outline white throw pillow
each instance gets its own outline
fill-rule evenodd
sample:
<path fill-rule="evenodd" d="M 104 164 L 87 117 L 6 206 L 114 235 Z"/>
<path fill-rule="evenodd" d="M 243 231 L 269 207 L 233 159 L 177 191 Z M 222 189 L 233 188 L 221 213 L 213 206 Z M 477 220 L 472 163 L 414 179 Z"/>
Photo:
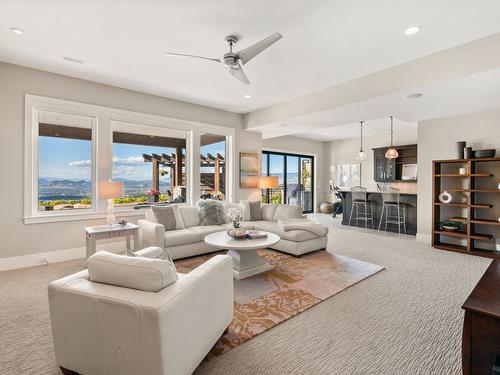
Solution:
<path fill-rule="evenodd" d="M 198 207 L 194 206 L 190 206 L 184 205 L 179 207 L 179 209 L 182 219 L 185 228 L 188 228 L 201 225 L 201 221 L 198 210 Z"/>
<path fill-rule="evenodd" d="M 88 272 L 90 281 L 151 292 L 157 292 L 178 280 L 178 276 L 172 261 L 159 259 L 151 259 L 146 257 L 138 256 L 133 257 L 120 255 L 104 251 L 100 251 L 88 258 L 87 263 Z"/>
<path fill-rule="evenodd" d="M 284 204 L 279 204 L 276 209 L 273 220 L 275 221 L 287 219 L 291 219 L 302 218 L 303 210 L 301 206 L 288 205 Z"/>
<path fill-rule="evenodd" d="M 241 210 L 242 216 L 242 220 L 245 221 L 250 221 L 250 210 L 249 201 L 244 200 L 240 200 Z"/>
<path fill-rule="evenodd" d="M 269 221 L 273 221 L 274 219 L 275 212 L 277 207 L 277 204 L 263 204 L 261 207 L 262 216 L 262 220 Z"/>

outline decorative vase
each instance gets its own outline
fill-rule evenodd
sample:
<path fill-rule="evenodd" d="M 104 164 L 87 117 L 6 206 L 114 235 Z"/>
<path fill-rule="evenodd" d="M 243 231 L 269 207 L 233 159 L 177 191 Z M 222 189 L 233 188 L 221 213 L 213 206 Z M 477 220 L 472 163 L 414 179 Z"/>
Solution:
<path fill-rule="evenodd" d="M 322 202 L 320 206 L 320 212 L 324 214 L 331 214 L 332 212 L 332 204 L 329 202 Z"/>
<path fill-rule="evenodd" d="M 229 234 L 231 237 L 239 239 L 239 238 L 243 238 L 245 237 L 247 232 L 245 229 L 241 228 L 234 228 L 229 231 Z"/>
<path fill-rule="evenodd" d="M 464 159 L 464 150 L 466 146 L 466 142 L 464 141 L 460 141 L 456 143 L 457 145 L 457 158 L 460 159 Z"/>
<path fill-rule="evenodd" d="M 148 202 L 151 203 L 155 203 L 159 201 L 159 196 L 157 195 L 149 195 L 148 198 Z"/>
<path fill-rule="evenodd" d="M 446 203 L 444 204 L 450 203 L 452 199 L 452 195 L 448 192 L 445 189 L 439 196 L 439 201 L 442 203 Z"/>
<path fill-rule="evenodd" d="M 465 147 L 464 150 L 464 159 L 468 159 L 472 158 L 472 147 Z"/>

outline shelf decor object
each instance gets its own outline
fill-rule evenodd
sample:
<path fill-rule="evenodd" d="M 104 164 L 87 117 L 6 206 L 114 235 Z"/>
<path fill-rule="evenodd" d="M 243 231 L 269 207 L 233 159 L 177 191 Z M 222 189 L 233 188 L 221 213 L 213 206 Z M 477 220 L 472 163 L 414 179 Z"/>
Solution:
<path fill-rule="evenodd" d="M 472 147 L 465 147 L 464 150 L 464 159 L 468 159 L 472 158 Z"/>
<path fill-rule="evenodd" d="M 393 144 L 393 116 L 389 116 L 390 119 L 391 139 L 390 147 L 387 150 L 385 154 L 385 157 L 388 159 L 394 159 L 398 158 L 399 155 L 397 150 L 396 149 Z"/>
<path fill-rule="evenodd" d="M 368 157 L 367 156 L 363 149 L 363 125 L 364 121 L 360 121 L 360 148 L 358 153 L 356 156 L 356 160 L 364 160 Z"/>
<path fill-rule="evenodd" d="M 500 259 L 500 251 L 496 245 L 496 235 L 492 235 L 500 226 L 500 221 L 495 220 L 496 215 L 492 209 L 500 207 L 500 189 L 495 189 L 496 183 L 491 177 L 499 177 L 490 172 L 500 170 L 500 157 L 467 158 L 467 148 L 463 159 L 433 160 L 433 201 L 432 205 L 433 211 L 432 221 L 433 225 L 432 244 L 433 248 L 498 259 Z M 457 192 L 465 197 L 464 201 L 452 202 L 451 196 L 448 192 Z M 466 174 L 457 173 L 461 168 L 465 168 Z M 446 192 L 450 197 L 444 197 Z M 459 217 L 457 212 L 461 212 Z"/>
<path fill-rule="evenodd" d="M 466 146 L 466 142 L 464 141 L 461 141 L 457 142 L 457 158 L 459 159 L 463 159 L 464 157 L 464 149 Z"/>
<path fill-rule="evenodd" d="M 451 202 L 452 200 L 452 196 L 449 192 L 445 190 L 439 196 L 439 201 L 446 204 Z"/>

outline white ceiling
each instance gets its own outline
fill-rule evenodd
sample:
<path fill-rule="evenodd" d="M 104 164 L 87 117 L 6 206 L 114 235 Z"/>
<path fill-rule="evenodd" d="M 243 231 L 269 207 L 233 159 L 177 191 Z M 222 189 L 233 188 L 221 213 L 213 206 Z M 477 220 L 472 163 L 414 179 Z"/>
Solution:
<path fill-rule="evenodd" d="M 383 128 L 383 123 L 387 124 L 387 115 L 394 115 L 398 126 L 416 125 L 418 121 L 480 111 L 500 108 L 500 68 L 462 77 L 456 80 L 435 83 L 408 91 L 380 97 L 331 110 L 313 113 L 270 125 L 262 129 L 263 138 L 269 138 L 285 135 L 294 135 L 299 137 L 322 141 L 330 141 L 339 139 L 354 138 L 359 136 L 359 121 L 363 120 L 367 121 L 367 136 L 376 131 Z M 424 95 L 420 98 L 408 100 L 407 95 L 418 92 Z"/>
<path fill-rule="evenodd" d="M 256 0 L 180 1 L 126 0 L 118 2 L 99 0 L 78 1 L 56 0 L 2 0 L 0 16 L 0 60 L 127 88 L 243 113 L 264 107 L 411 60 L 500 31 L 500 1 L 496 0 L 378 0 L 327 1 L 289 0 Z M 284 37 L 244 67 L 252 85 L 246 87 L 229 75 L 222 66 L 208 61 L 182 59 L 164 56 L 163 51 L 188 53 L 219 57 L 226 52 L 225 35 L 236 34 L 241 38 L 238 48 L 243 48 L 275 32 L 280 32 Z M 415 24 L 422 25 L 422 31 L 414 36 L 405 36 L 404 29 Z M 61 60 L 63 56 L 84 60 L 82 65 Z M 9 27 L 18 27 L 26 32 L 22 35 L 12 34 Z M 252 99 L 243 99 L 244 94 L 252 94 Z"/>
<path fill-rule="evenodd" d="M 302 138 L 306 138 L 322 142 L 356 138 L 360 138 L 360 123 L 358 122 L 331 127 L 323 128 L 306 133 L 302 133 L 294 135 Z M 367 137 L 376 136 L 380 134 L 387 134 L 387 138 L 389 141 L 390 129 L 390 119 L 386 116 L 385 118 L 371 119 L 363 122 L 363 137 Z M 395 134 L 405 130 L 416 130 L 417 123 L 411 122 L 405 122 L 395 118 L 394 121 L 394 130 Z"/>

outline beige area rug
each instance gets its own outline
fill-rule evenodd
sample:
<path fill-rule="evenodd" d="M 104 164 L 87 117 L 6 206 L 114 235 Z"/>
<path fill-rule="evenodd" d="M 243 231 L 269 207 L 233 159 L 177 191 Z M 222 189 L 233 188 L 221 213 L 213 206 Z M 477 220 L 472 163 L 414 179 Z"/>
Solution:
<path fill-rule="evenodd" d="M 334 295 L 380 271 L 383 267 L 351 258 L 332 254 L 325 251 L 319 251 L 296 258 L 286 254 L 268 250 L 259 250 L 260 255 L 266 258 L 267 262 L 275 266 L 272 270 L 241 280 L 234 280 L 234 316 L 227 333 L 222 336 L 212 349 L 206 359 L 212 358 L 228 351 Z M 178 272 L 187 273 L 217 254 L 213 253 L 196 257 L 175 261 Z"/>

